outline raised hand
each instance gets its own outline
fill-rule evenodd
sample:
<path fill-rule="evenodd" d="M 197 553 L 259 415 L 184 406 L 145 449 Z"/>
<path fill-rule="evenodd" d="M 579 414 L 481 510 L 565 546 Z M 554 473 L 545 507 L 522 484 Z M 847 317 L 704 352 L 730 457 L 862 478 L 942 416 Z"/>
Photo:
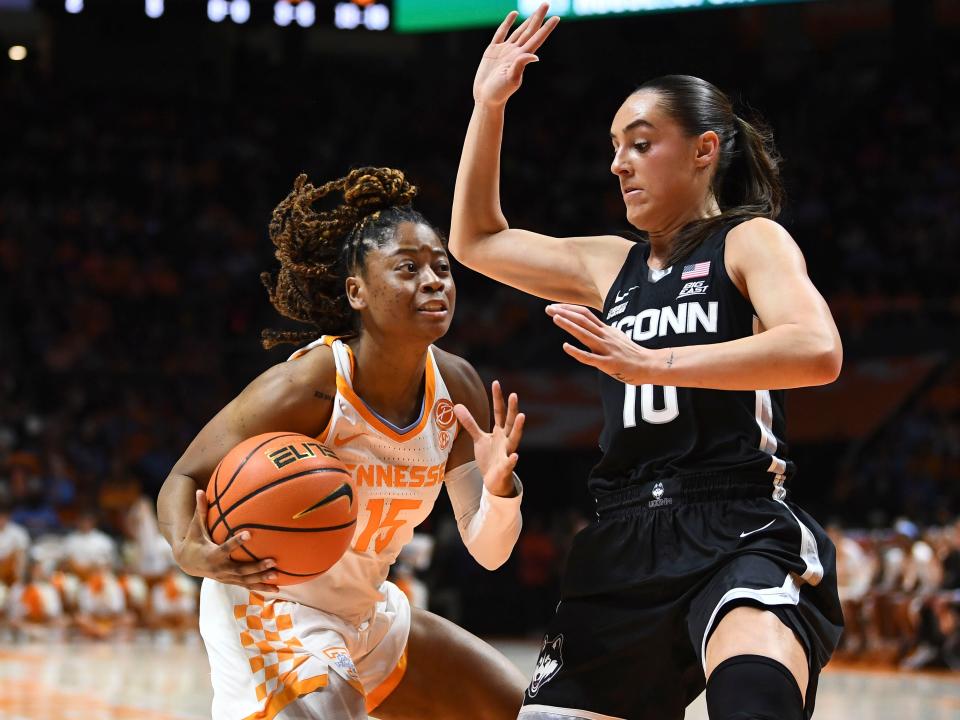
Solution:
<path fill-rule="evenodd" d="M 497 30 L 479 65 L 474 83 L 474 102 L 490 105 L 502 105 L 521 85 L 524 68 L 539 59 L 535 54 L 559 22 L 559 17 L 552 17 L 543 22 L 550 5 L 543 3 L 536 11 L 507 36 L 518 14 L 515 10 L 509 13 Z"/>
<path fill-rule="evenodd" d="M 521 437 L 525 418 L 524 414 L 518 412 L 518 398 L 515 393 L 511 393 L 505 406 L 503 395 L 499 381 L 494 381 L 491 386 L 494 420 L 493 427 L 489 433 L 482 430 L 467 408 L 462 403 L 455 406 L 454 411 L 463 428 L 470 434 L 474 444 L 474 453 L 477 464 L 483 475 L 483 483 L 490 493 L 504 497 L 513 495 L 515 491 L 512 474 L 518 460 L 517 450 Z"/>
<path fill-rule="evenodd" d="M 237 562 L 230 557 L 231 553 L 250 539 L 250 531 L 244 531 L 218 545 L 212 541 L 206 526 L 208 503 L 205 492 L 197 490 L 197 507 L 185 537 L 174 550 L 176 561 L 183 571 L 192 576 L 211 578 L 224 583 L 242 586 L 252 590 L 267 592 L 277 592 L 277 587 L 269 582 L 277 577 L 271 570 L 275 564 L 272 559 L 246 563 Z"/>

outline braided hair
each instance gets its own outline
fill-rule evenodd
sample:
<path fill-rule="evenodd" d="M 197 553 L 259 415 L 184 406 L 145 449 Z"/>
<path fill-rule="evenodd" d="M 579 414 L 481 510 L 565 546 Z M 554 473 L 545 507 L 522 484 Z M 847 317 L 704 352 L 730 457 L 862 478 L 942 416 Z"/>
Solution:
<path fill-rule="evenodd" d="M 306 174 L 297 176 L 292 192 L 274 208 L 268 232 L 281 268 L 274 274 L 263 272 L 261 278 L 273 306 L 283 316 L 309 325 L 310 329 L 288 331 L 269 329 L 262 330 L 262 343 L 266 350 L 283 343 L 299 344 L 324 335 L 356 335 L 359 331 L 359 316 L 350 308 L 345 289 L 345 278 L 364 268 L 367 250 L 381 246 L 393 238 L 396 227 L 405 221 L 436 228 L 410 205 L 418 190 L 407 181 L 403 172 L 392 168 L 361 167 L 343 177 L 316 187 L 308 182 Z M 331 210 L 314 209 L 314 204 L 334 191 L 342 193 L 342 202 Z"/>

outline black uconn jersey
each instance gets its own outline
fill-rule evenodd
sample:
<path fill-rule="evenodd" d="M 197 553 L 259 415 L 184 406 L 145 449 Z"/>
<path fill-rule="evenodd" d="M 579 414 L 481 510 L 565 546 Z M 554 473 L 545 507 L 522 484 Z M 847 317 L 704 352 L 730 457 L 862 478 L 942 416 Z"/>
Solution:
<path fill-rule="evenodd" d="M 795 465 L 788 459 L 784 436 L 783 391 L 728 391 L 651 385 L 631 386 L 601 373 L 600 379 L 605 425 L 599 442 L 604 455 L 591 473 L 590 488 L 595 497 L 632 485 L 692 475 L 713 474 L 768 474 L 778 484 L 793 474 Z M 648 268 L 649 245 L 640 242 L 632 248 L 605 301 L 601 320 L 630 335 L 635 342 L 650 349 L 718 343 L 746 337 L 756 332 L 758 322 L 751 304 L 743 297 L 726 273 L 724 262 L 725 237 L 732 225 L 725 224 L 708 238 L 683 262 L 662 272 Z"/>

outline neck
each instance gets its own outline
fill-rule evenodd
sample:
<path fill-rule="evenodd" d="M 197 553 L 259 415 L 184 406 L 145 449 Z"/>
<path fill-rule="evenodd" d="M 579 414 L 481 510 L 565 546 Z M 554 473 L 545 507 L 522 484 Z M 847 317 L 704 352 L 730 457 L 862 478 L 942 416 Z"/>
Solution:
<path fill-rule="evenodd" d="M 422 402 L 421 398 L 428 344 L 407 344 L 363 330 L 358 338 L 350 343 L 356 362 L 353 384 L 355 392 L 381 416 L 399 427 L 405 427 L 420 416 Z"/>
<path fill-rule="evenodd" d="M 648 230 L 648 237 L 650 245 L 650 252 L 648 264 L 656 269 L 663 269 L 667 266 L 673 247 L 675 237 L 684 227 L 694 221 L 719 215 L 721 211 L 712 193 L 699 205 L 691 210 L 678 214 L 666 222 L 663 227 L 656 230 Z"/>

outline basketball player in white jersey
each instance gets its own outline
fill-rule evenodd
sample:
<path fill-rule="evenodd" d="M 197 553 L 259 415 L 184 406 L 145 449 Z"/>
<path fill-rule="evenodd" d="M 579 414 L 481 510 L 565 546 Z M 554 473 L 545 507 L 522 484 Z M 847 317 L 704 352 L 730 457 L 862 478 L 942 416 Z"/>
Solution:
<path fill-rule="evenodd" d="M 386 579 L 390 564 L 429 513 L 443 484 L 447 487 L 464 542 L 478 562 L 492 570 L 507 560 L 520 532 L 521 485 L 513 472 L 524 419 L 512 394 L 506 404 L 496 382 L 493 387 L 494 425 L 489 433 L 488 397 L 475 370 L 464 360 L 431 346 L 448 330 L 456 302 L 446 247 L 434 228 L 409 205 L 416 191 L 398 170 L 363 167 L 338 180 L 314 188 L 301 174 L 289 196 L 275 209 L 269 231 L 282 267 L 276 276 L 263 275 L 273 304 L 281 314 L 312 327 L 304 332 L 264 331 L 264 344 L 307 343 L 287 361 L 267 370 L 207 424 L 172 470 L 157 502 L 160 525 L 182 569 L 204 578 L 199 621 L 212 668 L 214 720 L 329 718 L 352 720 L 372 714 L 383 720 L 471 717 L 479 720 L 517 717 L 525 680 L 506 658 L 464 630 L 429 612 L 411 608 L 405 595 Z M 276 587 L 272 560 L 236 564 L 228 555 L 251 536 L 247 531 L 217 547 L 205 532 L 206 500 L 202 491 L 219 460 L 240 441 L 270 431 L 301 432 L 329 445 L 352 470 L 359 516 L 351 548 L 329 572 L 304 584 Z M 312 206 L 330 193 L 342 193 L 342 204 L 323 212 Z"/>

